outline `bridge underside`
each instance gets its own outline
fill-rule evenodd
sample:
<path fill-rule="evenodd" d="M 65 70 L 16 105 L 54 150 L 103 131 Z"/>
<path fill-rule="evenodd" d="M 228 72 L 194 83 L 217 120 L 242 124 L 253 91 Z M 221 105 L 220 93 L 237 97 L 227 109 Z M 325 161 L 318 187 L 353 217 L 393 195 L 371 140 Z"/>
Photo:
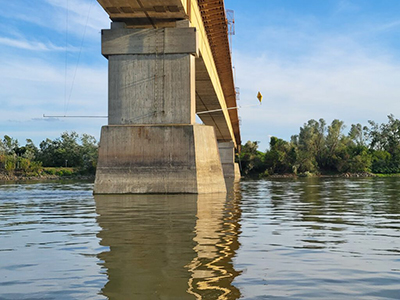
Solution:
<path fill-rule="evenodd" d="M 217 140 L 221 142 L 228 142 L 232 140 L 230 129 L 221 106 L 218 100 L 218 97 L 214 90 L 210 77 L 207 71 L 206 67 L 202 58 L 196 58 L 196 113 L 200 113 L 198 116 L 204 124 L 213 126 L 215 128 Z M 203 112 L 207 112 L 212 111 L 209 113 L 202 113 Z"/>
<path fill-rule="evenodd" d="M 103 126 L 100 143 L 99 156 L 94 193 L 101 194 L 130 193 L 198 193 L 225 192 L 224 177 L 235 177 L 234 149 L 240 140 L 240 134 L 237 119 L 237 111 L 226 109 L 236 106 L 236 101 L 230 59 L 229 44 L 226 52 L 217 55 L 216 50 L 224 49 L 214 46 L 209 33 L 214 28 L 205 29 L 206 15 L 202 15 L 200 1 L 178 0 L 98 0 L 113 20 L 111 29 L 102 31 L 102 53 L 109 61 L 109 115 L 108 126 Z M 196 112 L 206 125 L 195 125 Z M 217 25 L 222 22 L 218 19 L 209 19 Z M 226 69 L 227 62 L 223 54 L 228 58 L 230 74 Z"/>
<path fill-rule="evenodd" d="M 237 107 L 236 98 L 236 93 L 233 80 L 232 66 L 227 31 L 227 25 L 223 1 L 217 0 L 98 0 L 113 22 L 124 22 L 127 28 L 166 28 L 184 26 L 193 26 L 198 30 L 199 50 L 196 60 L 196 112 L 203 123 L 215 127 L 218 142 L 226 142 L 233 141 L 236 147 L 241 145 L 239 120 L 237 109 L 226 109 Z M 215 112 L 207 114 L 201 113 L 210 110 Z M 191 23 L 186 25 L 182 20 L 187 20 Z"/>

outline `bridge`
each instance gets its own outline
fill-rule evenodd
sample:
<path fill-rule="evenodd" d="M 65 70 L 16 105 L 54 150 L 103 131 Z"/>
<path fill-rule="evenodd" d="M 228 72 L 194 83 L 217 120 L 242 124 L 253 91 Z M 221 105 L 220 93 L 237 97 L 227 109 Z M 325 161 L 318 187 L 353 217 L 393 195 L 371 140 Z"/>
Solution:
<path fill-rule="evenodd" d="M 102 53 L 109 61 L 109 125 L 102 128 L 98 165 L 94 193 L 200 193 L 225 191 L 224 178 L 238 176 L 238 168 L 234 161 L 234 152 L 241 143 L 235 88 L 234 84 L 226 15 L 223 0 L 97 0 L 111 18 L 111 29 L 102 31 Z M 195 124 L 196 113 L 205 125 Z"/>

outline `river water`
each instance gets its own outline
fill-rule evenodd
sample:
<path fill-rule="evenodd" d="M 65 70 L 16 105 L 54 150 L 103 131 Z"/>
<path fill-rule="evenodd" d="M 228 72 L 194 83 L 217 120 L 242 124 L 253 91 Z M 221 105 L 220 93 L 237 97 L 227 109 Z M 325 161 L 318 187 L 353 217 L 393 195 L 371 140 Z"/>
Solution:
<path fill-rule="evenodd" d="M 257 181 L 246 181 L 230 186 L 229 195 L 93 196 L 91 183 L 17 183 L 0 185 L 0 299 L 244 299 L 400 299 L 400 178 L 366 178 L 360 179 L 322 178 Z"/>

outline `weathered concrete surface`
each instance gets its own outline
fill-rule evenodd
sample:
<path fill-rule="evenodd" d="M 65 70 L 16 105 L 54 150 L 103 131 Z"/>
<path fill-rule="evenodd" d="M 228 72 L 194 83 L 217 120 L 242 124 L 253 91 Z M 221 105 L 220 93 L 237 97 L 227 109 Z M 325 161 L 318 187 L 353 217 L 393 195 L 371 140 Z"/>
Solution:
<path fill-rule="evenodd" d="M 164 54 L 177 54 L 188 53 L 198 55 L 198 37 L 196 33 L 196 29 L 192 27 L 180 28 L 143 29 L 114 28 L 115 29 L 106 30 L 102 30 L 102 54 L 107 57 L 110 55 L 137 54 L 161 53 Z"/>
<path fill-rule="evenodd" d="M 235 181 L 240 180 L 241 177 L 239 165 L 235 162 L 235 150 L 234 143 L 232 142 L 219 142 L 218 145 L 220 156 L 222 166 L 225 179 L 226 178 L 233 178 Z"/>
<path fill-rule="evenodd" d="M 109 125 L 132 124 L 194 124 L 195 120 L 195 101 L 194 70 L 195 58 L 191 55 L 177 54 L 163 56 L 151 55 L 118 55 L 109 57 Z"/>
<path fill-rule="evenodd" d="M 127 29 L 119 25 L 110 30 L 103 31 L 103 53 L 109 61 L 109 125 L 102 128 L 94 190 L 94 194 L 162 194 L 185 193 L 226 193 L 226 190 L 214 126 L 194 125 L 196 106 L 195 61 L 198 51 L 196 30 L 191 28 L 147 29 Z"/>
<path fill-rule="evenodd" d="M 176 193 L 226 193 L 222 168 L 219 158 L 217 144 L 213 127 L 202 125 L 140 125 L 136 126 L 130 125 L 128 126 L 104 126 L 102 129 L 99 152 L 99 156 L 94 189 L 94 194 L 140 194 L 153 193 L 157 194 Z"/>
<path fill-rule="evenodd" d="M 225 182 L 216 139 L 214 126 L 196 125 L 194 127 L 195 138 L 197 178 L 198 190 L 199 193 L 226 192 Z"/>
<path fill-rule="evenodd" d="M 239 181 L 241 178 L 241 172 L 240 167 L 238 163 L 236 163 L 234 164 L 235 172 L 234 170 L 235 174 L 235 181 Z"/>
<path fill-rule="evenodd" d="M 197 36 L 194 28 L 170 28 L 168 29 L 114 29 L 102 31 L 102 52 L 109 60 L 109 125 L 142 124 L 195 124 L 195 58 L 197 46 Z"/>

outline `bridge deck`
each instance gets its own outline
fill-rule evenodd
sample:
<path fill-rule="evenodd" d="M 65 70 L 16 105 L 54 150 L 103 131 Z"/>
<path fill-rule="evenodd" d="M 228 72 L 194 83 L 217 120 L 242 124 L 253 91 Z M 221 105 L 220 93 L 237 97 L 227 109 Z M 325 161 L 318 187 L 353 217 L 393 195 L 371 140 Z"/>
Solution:
<path fill-rule="evenodd" d="M 223 0 L 98 0 L 113 21 L 126 23 L 128 27 L 144 28 L 175 27 L 178 20 L 190 20 L 192 25 L 199 30 L 200 57 L 196 60 L 196 108 L 197 112 L 219 109 L 224 110 L 205 114 L 199 115 L 203 122 L 216 128 L 216 133 L 218 141 L 234 141 L 236 145 L 240 145 L 241 141 L 238 114 L 236 109 L 226 110 L 230 107 L 236 107 L 236 97 L 227 29 L 227 24 Z"/>

